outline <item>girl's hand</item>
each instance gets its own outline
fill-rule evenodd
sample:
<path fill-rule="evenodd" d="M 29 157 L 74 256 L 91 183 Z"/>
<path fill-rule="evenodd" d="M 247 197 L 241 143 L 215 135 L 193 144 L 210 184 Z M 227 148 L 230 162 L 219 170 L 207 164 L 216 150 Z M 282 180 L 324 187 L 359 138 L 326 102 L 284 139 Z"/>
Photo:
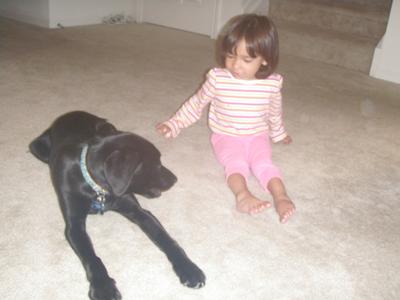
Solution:
<path fill-rule="evenodd" d="M 161 123 L 156 125 L 156 130 L 166 138 L 170 138 L 172 137 L 172 133 L 170 128 L 166 125 Z"/>
<path fill-rule="evenodd" d="M 292 143 L 292 139 L 289 135 L 285 137 L 282 141 L 283 144 L 288 144 Z"/>

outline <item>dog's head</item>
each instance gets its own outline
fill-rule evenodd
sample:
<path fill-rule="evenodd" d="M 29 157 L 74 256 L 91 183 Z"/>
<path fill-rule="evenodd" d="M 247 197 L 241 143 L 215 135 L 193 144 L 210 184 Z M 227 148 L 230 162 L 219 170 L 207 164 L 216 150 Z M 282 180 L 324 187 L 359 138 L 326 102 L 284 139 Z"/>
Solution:
<path fill-rule="evenodd" d="M 161 193 L 167 190 L 173 186 L 178 178 L 168 169 L 161 164 L 161 154 L 153 144 L 141 137 L 130 133 L 125 133 L 119 135 L 107 137 L 97 148 L 97 153 L 101 153 L 103 164 L 102 168 L 105 180 L 110 189 L 115 195 L 120 196 L 127 194 L 138 194 L 150 198 L 160 197 Z"/>

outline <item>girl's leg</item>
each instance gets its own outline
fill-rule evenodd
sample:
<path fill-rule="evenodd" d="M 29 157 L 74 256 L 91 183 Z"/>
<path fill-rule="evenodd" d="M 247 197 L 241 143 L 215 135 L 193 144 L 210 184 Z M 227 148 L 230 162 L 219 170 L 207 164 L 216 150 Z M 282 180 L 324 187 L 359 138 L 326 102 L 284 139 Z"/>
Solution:
<path fill-rule="evenodd" d="M 260 200 L 252 195 L 248 189 L 247 184 L 247 177 L 249 174 L 249 169 L 247 155 L 247 145 L 241 138 L 222 135 L 217 134 L 213 134 L 212 139 L 211 139 L 215 155 L 219 162 L 224 166 L 227 182 L 229 187 L 235 196 L 237 210 L 244 213 L 254 214 L 260 212 L 266 208 L 271 206 L 270 202 Z"/>
<path fill-rule="evenodd" d="M 227 180 L 229 187 L 235 196 L 237 210 L 244 213 L 254 214 L 258 213 L 271 206 L 271 203 L 267 201 L 263 201 L 253 196 L 248 189 L 245 177 L 238 173 L 236 173 L 229 176 Z"/>
<path fill-rule="evenodd" d="M 280 178 L 274 177 L 269 181 L 267 185 L 267 189 L 269 190 L 272 195 L 275 208 L 279 216 L 280 222 L 286 223 L 290 216 L 294 213 L 295 209 L 295 205 L 294 204 L 289 197 L 286 192 L 286 190 L 282 181 Z"/>
<path fill-rule="evenodd" d="M 269 138 L 261 135 L 254 138 L 252 142 L 250 150 L 251 168 L 261 185 L 271 193 L 275 208 L 279 216 L 280 221 L 283 223 L 287 222 L 288 218 L 295 212 L 295 206 L 288 196 L 282 180 L 280 170 L 271 162 L 271 148 Z"/>

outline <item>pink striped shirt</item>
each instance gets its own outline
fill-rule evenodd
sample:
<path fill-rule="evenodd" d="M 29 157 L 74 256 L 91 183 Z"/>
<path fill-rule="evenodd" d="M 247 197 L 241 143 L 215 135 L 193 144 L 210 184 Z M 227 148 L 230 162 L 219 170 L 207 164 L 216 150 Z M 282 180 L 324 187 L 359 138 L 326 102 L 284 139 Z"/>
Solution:
<path fill-rule="evenodd" d="M 234 78 L 227 69 L 215 68 L 207 73 L 206 80 L 198 91 L 182 105 L 172 118 L 164 123 L 171 129 L 173 137 L 176 137 L 182 129 L 187 127 L 199 120 L 205 106 L 210 103 L 208 118 L 208 123 L 211 130 L 216 133 L 224 134 L 234 136 L 244 136 L 268 133 L 274 143 L 286 138 L 287 134 L 284 128 L 282 120 L 282 102 L 281 89 L 283 79 L 281 75 L 274 73 L 266 79 L 252 80 L 243 80 Z"/>

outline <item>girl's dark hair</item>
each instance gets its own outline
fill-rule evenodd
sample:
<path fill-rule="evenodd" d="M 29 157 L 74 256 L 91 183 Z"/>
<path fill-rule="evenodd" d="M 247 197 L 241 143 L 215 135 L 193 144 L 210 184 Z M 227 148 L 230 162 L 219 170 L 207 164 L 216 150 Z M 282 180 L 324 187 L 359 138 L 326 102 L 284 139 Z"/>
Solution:
<path fill-rule="evenodd" d="M 267 62 L 266 66 L 262 65 L 256 74 L 256 78 L 261 79 L 265 79 L 275 72 L 278 64 L 279 56 L 279 47 L 278 34 L 275 25 L 268 17 L 254 14 L 244 14 L 232 18 L 225 26 L 219 38 L 217 58 L 222 66 L 225 67 L 225 59 L 228 54 L 235 54 L 238 43 L 243 39 L 245 41 L 248 54 L 252 57 L 260 56 Z"/>

